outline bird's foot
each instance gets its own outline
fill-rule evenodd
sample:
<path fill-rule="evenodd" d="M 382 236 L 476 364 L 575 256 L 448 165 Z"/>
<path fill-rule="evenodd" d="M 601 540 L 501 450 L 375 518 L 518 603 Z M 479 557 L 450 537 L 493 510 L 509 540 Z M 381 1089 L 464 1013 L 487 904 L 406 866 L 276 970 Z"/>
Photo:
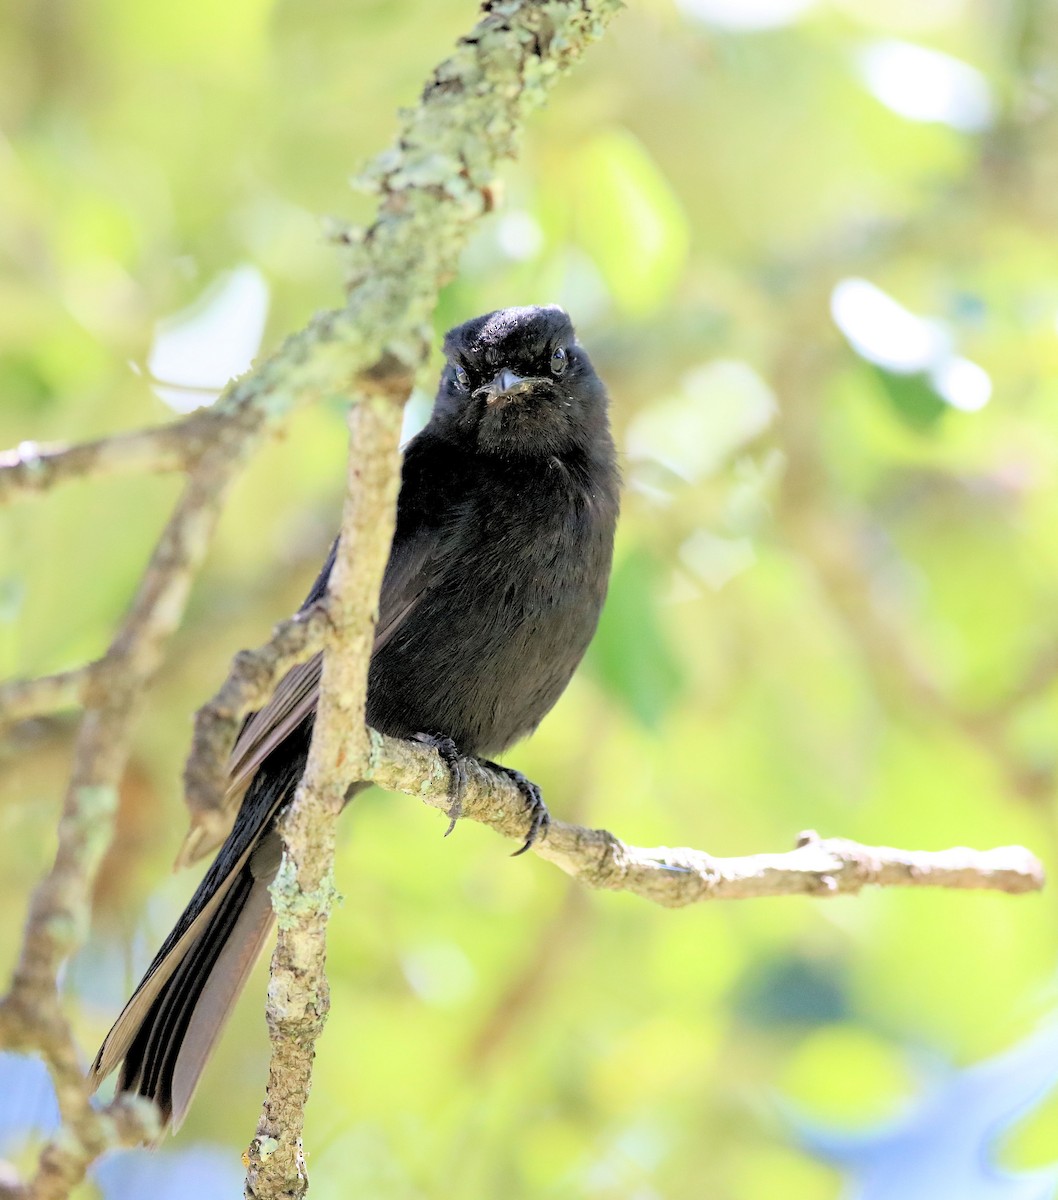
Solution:
<path fill-rule="evenodd" d="M 467 782 L 467 757 L 461 754 L 451 738 L 443 734 L 416 733 L 411 740 L 421 743 L 436 751 L 447 767 L 449 772 L 448 808 L 447 813 L 450 819 L 450 823 L 444 834 L 445 838 L 451 833 L 462 813 L 462 802 Z"/>
<path fill-rule="evenodd" d="M 529 850 L 538 839 L 546 836 L 551 820 L 550 814 L 544 801 L 539 786 L 515 769 L 487 760 L 482 760 L 481 765 L 509 779 L 517 788 L 523 797 L 530 816 L 530 824 L 525 843 L 511 856 L 519 856 Z"/>

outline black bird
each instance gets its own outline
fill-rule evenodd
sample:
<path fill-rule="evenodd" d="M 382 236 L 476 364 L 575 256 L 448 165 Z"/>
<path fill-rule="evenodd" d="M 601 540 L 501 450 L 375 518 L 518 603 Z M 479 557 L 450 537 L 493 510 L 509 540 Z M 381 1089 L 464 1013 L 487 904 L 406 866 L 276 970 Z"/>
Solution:
<path fill-rule="evenodd" d="M 457 815 L 464 756 L 496 755 L 532 731 L 562 694 L 595 631 L 610 573 L 619 484 L 605 390 L 563 309 L 553 306 L 505 309 L 482 316 L 450 331 L 443 342 L 446 360 L 430 422 L 406 447 L 393 544 L 383 583 L 367 696 L 367 722 L 387 735 L 421 738 L 440 749 L 452 773 L 453 820 Z M 268 887 L 281 860 L 276 815 L 291 798 L 306 764 L 320 676 L 319 658 L 288 672 L 267 706 L 247 719 L 231 756 L 229 796 L 241 802 L 231 833 L 98 1052 L 89 1076 L 95 1086 L 120 1064 L 117 1090 L 151 1098 L 174 1128 L 183 1120 L 206 1060 L 273 925 Z M 482 758 L 483 765 L 513 777 L 530 807 L 528 844 L 547 824 L 540 792 L 521 775 Z M 192 833 L 180 858 L 192 862 L 216 847 Z M 333 549 L 304 604 L 322 597 L 334 557 Z"/>

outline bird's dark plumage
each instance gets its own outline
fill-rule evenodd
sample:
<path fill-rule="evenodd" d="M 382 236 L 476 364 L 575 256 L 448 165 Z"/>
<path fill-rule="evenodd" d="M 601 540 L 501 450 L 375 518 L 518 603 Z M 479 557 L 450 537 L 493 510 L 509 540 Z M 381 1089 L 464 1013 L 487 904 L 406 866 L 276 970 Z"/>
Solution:
<path fill-rule="evenodd" d="M 369 674 L 367 717 L 372 727 L 399 738 L 427 734 L 452 744 L 461 755 L 496 755 L 532 731 L 559 698 L 594 633 L 608 582 L 618 501 L 618 478 L 604 390 L 563 309 L 534 307 L 501 310 L 466 323 L 446 335 L 444 368 L 431 419 L 405 450 L 394 540 L 381 592 L 379 618 Z M 321 667 L 317 658 L 286 675 L 269 704 L 247 720 L 232 756 L 230 797 L 242 799 L 230 834 L 97 1055 L 91 1074 L 96 1083 L 120 1065 L 118 1088 L 153 1098 L 173 1124 L 181 1122 L 209 1053 L 272 926 L 267 888 L 280 862 L 275 816 L 290 798 L 305 767 Z M 333 560 L 333 550 L 305 603 L 322 596 Z M 182 856 L 187 862 L 214 847 L 191 837 Z"/>

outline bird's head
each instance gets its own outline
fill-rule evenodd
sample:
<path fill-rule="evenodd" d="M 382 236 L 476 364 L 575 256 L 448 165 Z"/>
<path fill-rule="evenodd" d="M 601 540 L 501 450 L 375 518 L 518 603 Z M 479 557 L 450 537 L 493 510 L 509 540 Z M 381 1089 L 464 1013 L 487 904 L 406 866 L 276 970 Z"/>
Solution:
<path fill-rule="evenodd" d="M 501 309 L 464 323 L 450 331 L 443 340 L 446 360 L 434 409 L 434 422 L 462 439 L 471 441 L 480 452 L 511 457 L 555 456 L 589 443 L 606 425 L 607 394 L 584 349 L 578 344 L 568 314 L 557 305 Z"/>

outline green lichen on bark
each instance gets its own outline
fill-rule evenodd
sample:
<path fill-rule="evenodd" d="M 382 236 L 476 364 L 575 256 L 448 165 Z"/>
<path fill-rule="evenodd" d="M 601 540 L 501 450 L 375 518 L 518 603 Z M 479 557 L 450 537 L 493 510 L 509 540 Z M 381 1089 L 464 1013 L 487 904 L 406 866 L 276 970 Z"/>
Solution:
<path fill-rule="evenodd" d="M 357 375 L 388 354 L 404 366 L 410 378 L 424 360 L 429 340 L 429 322 L 439 289 L 454 274 L 470 230 L 490 205 L 490 188 L 503 161 L 514 156 L 525 117 L 544 102 L 552 86 L 602 32 L 608 19 L 621 7 L 617 0 L 589 4 L 576 0 L 513 0 L 489 5 L 484 17 L 434 72 L 417 105 L 401 112 L 401 127 L 393 144 L 374 158 L 356 178 L 356 185 L 379 195 L 379 214 L 365 231 L 345 229 L 338 242 L 346 255 L 347 301 L 343 308 L 320 314 L 221 399 L 221 411 L 250 413 L 270 425 L 306 399 L 348 393 Z"/>

